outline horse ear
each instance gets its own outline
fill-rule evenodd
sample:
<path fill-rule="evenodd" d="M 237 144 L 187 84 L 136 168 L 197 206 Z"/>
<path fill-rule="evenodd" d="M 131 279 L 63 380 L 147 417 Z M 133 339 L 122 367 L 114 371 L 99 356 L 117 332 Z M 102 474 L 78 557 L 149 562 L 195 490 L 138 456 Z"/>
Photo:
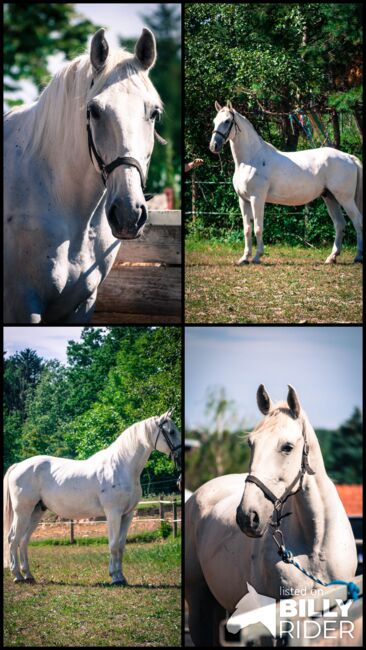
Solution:
<path fill-rule="evenodd" d="M 265 415 L 267 415 L 271 407 L 272 403 L 270 398 L 263 384 L 261 384 L 258 389 L 257 392 L 257 402 L 259 410 Z"/>
<path fill-rule="evenodd" d="M 154 35 L 149 29 L 143 27 L 142 33 L 135 46 L 135 55 L 138 61 L 144 70 L 149 70 L 154 64 L 156 60 L 156 43 Z"/>
<path fill-rule="evenodd" d="M 294 388 L 290 385 L 288 385 L 289 390 L 287 400 L 288 405 L 291 411 L 295 418 L 296 419 L 300 416 L 301 406 L 296 392 Z"/>
<path fill-rule="evenodd" d="M 230 100 L 228 101 L 227 102 L 227 107 L 231 110 L 233 110 L 232 104 Z"/>
<path fill-rule="evenodd" d="M 215 102 L 215 108 L 218 113 L 222 108 L 220 104 L 216 101 Z"/>
<path fill-rule="evenodd" d="M 94 35 L 91 42 L 90 57 L 91 63 L 93 67 L 96 72 L 100 72 L 104 68 L 109 52 L 109 48 L 108 43 L 105 37 L 105 29 L 101 27 Z"/>

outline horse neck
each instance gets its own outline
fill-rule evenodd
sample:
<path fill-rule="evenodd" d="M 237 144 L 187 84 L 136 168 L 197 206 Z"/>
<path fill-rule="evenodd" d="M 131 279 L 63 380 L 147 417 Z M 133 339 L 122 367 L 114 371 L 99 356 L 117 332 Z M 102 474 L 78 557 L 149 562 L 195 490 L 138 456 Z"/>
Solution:
<path fill-rule="evenodd" d="M 314 430 L 306 416 L 304 420 L 305 434 L 309 449 L 308 461 L 310 468 L 316 473 L 313 475 L 305 473 L 301 490 L 293 497 L 296 517 L 296 526 L 301 528 L 302 538 L 307 542 L 314 552 L 322 550 L 325 535 L 329 533 L 329 528 L 339 505 L 339 498 L 334 486 L 326 472 L 319 443 Z M 294 505 L 290 503 L 291 509 Z"/>
<path fill-rule="evenodd" d="M 262 145 L 263 141 L 247 118 L 246 118 L 235 111 L 235 121 L 238 126 L 233 140 L 230 140 L 230 146 L 235 165 L 237 168 L 242 162 L 250 164 L 257 151 Z"/>
<path fill-rule="evenodd" d="M 155 418 L 150 418 L 137 423 L 126 429 L 112 445 L 115 456 L 118 462 L 128 466 L 135 478 L 139 478 L 154 447 L 153 435 L 156 427 L 155 422 Z"/>

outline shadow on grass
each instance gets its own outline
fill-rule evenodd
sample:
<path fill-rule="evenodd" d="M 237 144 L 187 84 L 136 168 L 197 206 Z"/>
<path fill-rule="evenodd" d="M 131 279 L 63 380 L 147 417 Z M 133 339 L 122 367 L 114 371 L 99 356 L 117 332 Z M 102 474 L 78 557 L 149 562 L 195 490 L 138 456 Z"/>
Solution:
<path fill-rule="evenodd" d="M 159 584 L 157 585 L 145 583 L 129 583 L 126 585 L 113 584 L 109 582 L 83 583 L 79 583 L 71 581 L 70 582 L 53 580 L 42 580 L 31 582 L 33 583 L 27 582 L 27 586 L 39 586 L 43 587 L 52 585 L 59 586 L 82 587 L 89 589 L 92 587 L 98 587 L 110 589 L 110 588 L 117 589 L 144 589 L 153 590 L 176 589 L 181 589 L 181 584 Z M 25 583 L 12 583 L 15 585 L 22 585 Z"/>

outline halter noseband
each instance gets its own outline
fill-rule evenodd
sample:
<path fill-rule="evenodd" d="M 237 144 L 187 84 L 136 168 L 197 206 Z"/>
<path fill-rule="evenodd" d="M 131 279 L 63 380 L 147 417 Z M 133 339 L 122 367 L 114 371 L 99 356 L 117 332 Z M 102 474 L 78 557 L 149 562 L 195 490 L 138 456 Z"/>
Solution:
<path fill-rule="evenodd" d="M 228 109 L 233 118 L 230 124 L 230 125 L 225 133 L 223 133 L 217 129 L 216 129 L 211 132 L 213 136 L 216 132 L 217 133 L 224 139 L 224 143 L 222 144 L 226 144 L 227 141 L 231 132 L 232 127 L 235 125 L 235 133 L 236 133 L 241 130 L 240 129 L 235 119 L 235 115 L 233 110 L 229 109 Z"/>
<path fill-rule="evenodd" d="M 176 464 L 176 456 L 178 455 L 177 452 L 181 450 L 182 445 L 181 444 L 174 446 L 168 434 L 165 430 L 164 428 L 164 424 L 169 421 L 166 419 L 164 420 L 158 424 L 158 428 L 159 430 L 155 441 L 154 448 L 155 450 L 160 434 L 163 434 L 163 436 L 169 448 L 171 453 L 170 455 L 171 457 L 174 461 Z"/>
<path fill-rule="evenodd" d="M 305 474 L 314 475 L 315 473 L 311 468 L 308 461 L 309 448 L 304 431 L 303 432 L 304 444 L 302 454 L 302 458 L 301 467 L 296 477 L 295 478 L 285 491 L 281 497 L 276 497 L 272 491 L 258 478 L 252 474 L 248 474 L 246 481 L 254 484 L 261 489 L 266 498 L 272 502 L 274 506 L 274 515 L 276 516 L 276 520 L 272 520 L 270 525 L 275 527 L 277 531 L 281 521 L 285 517 L 291 514 L 291 513 L 282 514 L 282 509 L 286 501 L 289 497 L 294 495 L 302 489 L 303 479 Z M 299 486 L 293 493 L 292 491 L 298 481 L 300 481 Z"/>

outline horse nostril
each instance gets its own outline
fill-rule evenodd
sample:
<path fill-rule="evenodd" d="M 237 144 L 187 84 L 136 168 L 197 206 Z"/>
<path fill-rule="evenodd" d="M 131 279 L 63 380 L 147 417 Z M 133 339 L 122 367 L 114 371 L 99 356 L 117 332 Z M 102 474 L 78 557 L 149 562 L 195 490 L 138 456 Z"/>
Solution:
<path fill-rule="evenodd" d="M 114 204 L 113 204 L 110 209 L 108 214 L 108 218 L 110 225 L 116 229 L 118 229 L 119 226 L 118 219 L 116 212 L 116 208 Z"/>
<path fill-rule="evenodd" d="M 147 210 L 145 205 L 141 203 L 140 207 L 141 213 L 137 222 L 137 229 L 139 229 L 146 223 L 147 217 Z"/>
<path fill-rule="evenodd" d="M 255 529 L 258 527 L 259 521 L 259 517 L 257 512 L 255 511 L 251 511 L 249 515 L 249 519 L 251 528 Z"/>

